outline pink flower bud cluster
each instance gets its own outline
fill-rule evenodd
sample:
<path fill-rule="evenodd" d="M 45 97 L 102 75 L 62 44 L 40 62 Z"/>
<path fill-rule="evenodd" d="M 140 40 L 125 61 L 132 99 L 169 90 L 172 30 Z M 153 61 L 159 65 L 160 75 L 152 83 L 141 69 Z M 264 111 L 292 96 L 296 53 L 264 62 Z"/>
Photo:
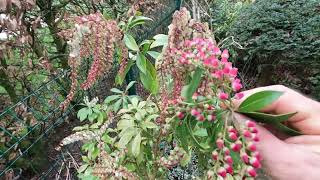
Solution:
<path fill-rule="evenodd" d="M 161 165 L 169 169 L 171 169 L 179 164 L 181 160 L 184 156 L 185 152 L 183 149 L 176 146 L 173 150 L 170 151 L 170 155 L 169 156 L 165 158 L 166 157 L 161 157 L 160 162 Z"/>
<path fill-rule="evenodd" d="M 208 171 L 207 175 L 208 177 L 212 175 L 212 172 L 221 177 L 224 178 L 228 175 L 227 174 L 233 175 L 234 169 L 233 165 L 234 161 L 230 154 L 230 151 L 233 151 L 234 153 L 238 153 L 240 158 L 244 165 L 243 168 L 247 169 L 246 170 L 246 175 L 249 177 L 257 177 L 257 169 L 261 168 L 261 156 L 257 150 L 255 142 L 260 141 L 257 135 L 258 131 L 255 123 L 249 120 L 245 122 L 245 126 L 239 131 L 233 126 L 228 126 L 226 130 L 226 135 L 224 138 L 220 133 L 217 140 L 215 141 L 216 149 L 212 152 L 211 157 L 213 164 L 218 164 L 219 166 L 215 169 Z"/>
<path fill-rule="evenodd" d="M 238 92 L 241 90 L 242 86 L 240 79 L 237 78 L 238 69 L 232 66 L 232 64 L 229 60 L 229 53 L 226 49 L 222 51 L 221 49 L 215 46 L 214 42 L 210 39 L 206 39 L 196 38 L 197 39 L 189 40 L 185 41 L 184 45 L 184 49 L 180 50 L 176 49 L 172 49 L 172 51 L 179 55 L 178 61 L 182 66 L 201 67 L 207 70 L 207 75 L 206 82 L 201 84 L 203 85 L 208 84 L 216 86 L 217 91 L 218 89 L 217 96 L 222 100 L 228 100 L 232 94 L 235 95 L 235 98 L 239 99 L 243 97 L 243 94 Z M 209 89 L 203 92 L 208 94 Z M 206 87 L 210 89 L 213 87 Z M 225 88 L 229 86 L 231 88 Z M 198 88 L 201 89 L 201 87 Z"/>

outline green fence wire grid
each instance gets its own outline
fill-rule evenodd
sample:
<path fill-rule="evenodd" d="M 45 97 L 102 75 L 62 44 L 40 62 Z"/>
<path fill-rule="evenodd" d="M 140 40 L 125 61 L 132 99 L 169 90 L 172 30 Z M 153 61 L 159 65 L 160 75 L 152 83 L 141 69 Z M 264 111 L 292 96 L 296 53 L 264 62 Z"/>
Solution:
<path fill-rule="evenodd" d="M 19 179 L 27 179 L 33 177 L 37 177 L 41 179 L 50 179 L 50 172 L 55 171 L 60 162 L 64 160 L 62 152 L 58 159 L 50 160 L 44 149 L 48 146 L 47 142 L 53 134 L 55 129 L 63 124 L 67 118 L 73 115 L 76 110 L 77 104 L 81 102 L 84 96 L 90 95 L 91 97 L 96 95 L 95 91 L 97 87 L 89 91 L 79 91 L 73 103 L 69 106 L 67 110 L 62 111 L 59 106 L 65 99 L 68 92 L 68 86 L 70 82 L 68 75 L 70 71 L 66 71 L 60 73 L 46 83 L 42 85 L 36 90 L 27 96 L 22 98 L 18 103 L 5 109 L 0 115 L 0 179 L 13 173 L 16 177 L 20 175 Z M 139 42 L 147 38 L 151 38 L 155 33 L 164 32 L 160 28 L 167 27 L 170 23 L 171 17 L 175 10 L 179 9 L 181 5 L 181 0 L 168 0 L 165 10 L 155 14 L 154 21 L 141 30 L 142 33 L 135 34 Z M 133 69 L 127 76 L 126 81 L 129 82 L 136 79 L 136 75 Z M 28 173 L 33 175 L 28 178 Z M 134 90 L 131 94 L 136 94 Z M 25 172 L 27 170 L 32 172 Z"/>

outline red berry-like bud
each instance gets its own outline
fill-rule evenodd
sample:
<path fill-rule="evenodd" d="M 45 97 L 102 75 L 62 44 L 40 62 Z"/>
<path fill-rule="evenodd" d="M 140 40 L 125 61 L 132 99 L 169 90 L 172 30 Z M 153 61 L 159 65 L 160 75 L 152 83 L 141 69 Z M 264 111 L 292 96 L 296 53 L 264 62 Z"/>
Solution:
<path fill-rule="evenodd" d="M 244 130 L 243 133 L 244 137 L 249 138 L 253 137 L 252 136 L 252 133 L 248 130 Z"/>
<path fill-rule="evenodd" d="M 240 150 L 242 146 L 243 145 L 239 144 L 232 143 L 231 145 L 231 149 L 235 152 L 241 151 Z"/>
<path fill-rule="evenodd" d="M 257 151 L 256 151 L 252 153 L 252 156 L 255 157 L 260 161 L 262 160 L 262 158 L 259 152 Z"/>
<path fill-rule="evenodd" d="M 191 110 L 191 115 L 194 116 L 198 116 L 200 113 L 198 110 L 194 109 Z"/>
<path fill-rule="evenodd" d="M 200 115 L 197 116 L 197 120 L 203 122 L 205 120 L 204 116 L 200 114 Z"/>
<path fill-rule="evenodd" d="M 249 120 L 248 119 L 245 123 L 248 128 L 253 127 L 257 126 L 256 125 L 255 122 Z"/>
<path fill-rule="evenodd" d="M 226 177 L 227 173 L 225 168 L 221 167 L 217 170 L 217 174 L 224 178 Z"/>
<path fill-rule="evenodd" d="M 237 134 L 237 131 L 234 127 L 230 126 L 228 127 L 228 131 L 229 133 L 233 132 L 233 133 Z"/>
<path fill-rule="evenodd" d="M 226 163 L 230 165 L 233 164 L 233 160 L 231 156 L 227 155 L 226 157 L 225 155 L 224 161 L 225 159 Z"/>
<path fill-rule="evenodd" d="M 258 133 L 258 129 L 255 127 L 250 127 L 249 130 L 253 133 Z"/>
<path fill-rule="evenodd" d="M 242 161 L 246 163 L 249 163 L 249 156 L 244 152 L 245 153 L 241 153 L 240 156 Z"/>
<path fill-rule="evenodd" d="M 246 170 L 248 175 L 251 177 L 256 177 L 257 175 L 256 171 L 255 170 L 252 166 L 249 166 Z"/>
<path fill-rule="evenodd" d="M 233 169 L 231 165 L 227 164 L 225 164 L 224 167 L 226 169 L 227 173 L 231 174 L 232 176 L 233 172 Z"/>
<path fill-rule="evenodd" d="M 215 120 L 215 116 L 213 115 L 208 115 L 207 118 L 208 121 L 214 121 Z"/>
<path fill-rule="evenodd" d="M 252 140 L 256 142 L 260 141 L 259 140 L 259 136 L 258 138 L 257 134 L 252 134 Z"/>
<path fill-rule="evenodd" d="M 252 157 L 251 159 L 250 157 L 250 164 L 255 168 L 260 168 L 261 167 L 261 163 L 260 162 L 256 157 Z"/>
<path fill-rule="evenodd" d="M 225 155 L 230 155 L 230 150 L 226 147 L 225 148 L 224 146 L 223 151 Z"/>
<path fill-rule="evenodd" d="M 217 151 L 213 151 L 212 154 L 212 160 L 216 161 L 217 159 L 218 161 L 218 157 L 219 155 Z"/>
<path fill-rule="evenodd" d="M 256 146 L 253 142 L 249 142 L 247 146 L 248 150 L 250 150 L 252 152 L 256 151 Z"/>
<path fill-rule="evenodd" d="M 220 149 L 222 149 L 224 146 L 224 141 L 221 139 L 217 139 L 216 142 L 217 147 Z"/>
<path fill-rule="evenodd" d="M 235 141 L 239 138 L 237 136 L 234 132 L 230 132 L 229 134 L 229 138 L 234 141 Z"/>
<path fill-rule="evenodd" d="M 184 117 L 184 113 L 182 112 L 177 112 L 177 116 L 179 119 L 183 119 Z"/>
<path fill-rule="evenodd" d="M 236 152 L 240 151 L 241 147 L 241 145 L 232 143 L 230 146 L 233 151 Z"/>

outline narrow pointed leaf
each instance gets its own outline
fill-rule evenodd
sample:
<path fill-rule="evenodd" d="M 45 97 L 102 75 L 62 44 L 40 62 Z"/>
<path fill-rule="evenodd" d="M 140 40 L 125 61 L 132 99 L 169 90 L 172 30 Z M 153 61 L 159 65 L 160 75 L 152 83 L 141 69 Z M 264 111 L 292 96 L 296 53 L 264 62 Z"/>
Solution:
<path fill-rule="evenodd" d="M 132 153 L 134 157 L 138 157 L 138 156 L 140 153 L 141 137 L 141 133 L 139 132 L 135 137 L 132 142 Z"/>
<path fill-rule="evenodd" d="M 256 121 L 263 123 L 271 124 L 276 123 L 278 123 L 286 121 L 297 113 L 297 112 L 290 113 L 277 115 L 269 114 L 258 112 L 243 112 L 241 113 L 255 120 Z"/>
<path fill-rule="evenodd" d="M 146 62 L 147 64 L 146 60 L 147 61 L 145 56 L 143 54 L 139 53 L 138 53 L 136 62 L 137 66 L 142 73 L 146 74 L 147 69 L 147 65 Z"/>
<path fill-rule="evenodd" d="M 294 136 L 301 135 L 303 134 L 299 132 L 280 123 L 278 123 L 273 126 L 280 131 L 281 131 L 289 135 Z"/>

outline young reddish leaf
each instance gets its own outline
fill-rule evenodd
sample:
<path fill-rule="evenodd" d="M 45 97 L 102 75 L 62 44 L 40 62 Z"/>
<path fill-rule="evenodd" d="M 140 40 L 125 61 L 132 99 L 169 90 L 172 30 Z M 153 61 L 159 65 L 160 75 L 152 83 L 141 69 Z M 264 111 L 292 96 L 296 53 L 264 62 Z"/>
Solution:
<path fill-rule="evenodd" d="M 283 93 L 284 92 L 276 91 L 260 91 L 262 92 L 258 92 L 250 96 L 243 101 L 239 107 L 238 111 L 241 112 L 249 112 L 258 111 L 269 105 L 278 99 Z"/>

